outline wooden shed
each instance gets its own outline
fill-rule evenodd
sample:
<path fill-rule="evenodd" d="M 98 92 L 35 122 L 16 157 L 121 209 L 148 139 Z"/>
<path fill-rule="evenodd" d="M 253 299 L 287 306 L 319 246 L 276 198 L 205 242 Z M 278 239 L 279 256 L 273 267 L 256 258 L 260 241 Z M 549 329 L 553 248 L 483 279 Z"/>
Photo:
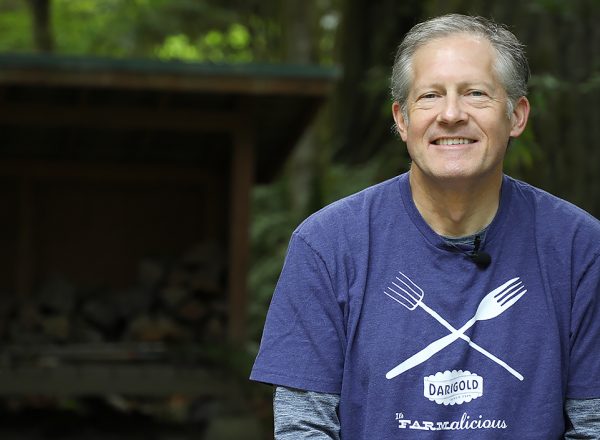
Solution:
<path fill-rule="evenodd" d="M 246 282 L 249 249 L 248 234 L 251 185 L 272 181 L 307 125 L 330 92 L 337 73 L 330 69 L 306 66 L 211 65 L 169 62 L 2 55 L 0 61 L 0 198 L 3 208 L 0 212 L 0 290 L 3 300 L 2 337 L 11 339 L 7 310 L 18 304 L 26 304 L 42 290 L 53 292 L 43 284 L 59 275 L 80 290 L 111 289 L 126 293 L 139 280 L 140 262 L 151 256 L 166 258 L 192 253 L 200 246 L 203 250 L 202 260 L 215 269 L 195 286 L 223 299 L 227 342 L 244 341 L 246 309 Z M 144 391 L 131 380 L 99 376 L 72 386 L 75 393 L 132 387 L 132 392 Z M 4 392 L 12 386 L 56 391 L 44 376 L 19 381 L 4 375 L 0 385 Z M 62 302 L 67 295 L 58 294 L 49 303 Z M 64 349 L 73 341 L 60 341 Z M 165 390 L 174 384 L 166 380 Z"/>

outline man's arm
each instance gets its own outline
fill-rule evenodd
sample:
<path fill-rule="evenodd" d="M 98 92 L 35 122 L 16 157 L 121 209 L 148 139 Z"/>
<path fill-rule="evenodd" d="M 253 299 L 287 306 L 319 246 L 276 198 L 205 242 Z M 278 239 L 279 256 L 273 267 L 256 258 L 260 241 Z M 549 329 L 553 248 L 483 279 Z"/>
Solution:
<path fill-rule="evenodd" d="M 567 399 L 565 406 L 565 410 L 570 421 L 570 425 L 565 435 L 565 439 L 570 440 L 596 440 L 600 439 L 600 399 Z"/>
<path fill-rule="evenodd" d="M 293 440 L 306 438 L 340 440 L 340 426 L 337 411 L 339 403 L 339 395 L 306 391 L 283 387 L 276 387 L 274 394 L 275 436 L 276 440 Z M 565 409 L 570 422 L 570 426 L 565 434 L 565 440 L 600 440 L 600 399 L 567 399 Z"/>
<path fill-rule="evenodd" d="M 321 440 L 340 440 L 340 425 L 337 411 L 340 398 L 338 394 L 323 393 L 293 389 L 285 387 L 277 386 L 274 391 L 274 412 L 275 440 L 299 440 L 306 438 Z"/>

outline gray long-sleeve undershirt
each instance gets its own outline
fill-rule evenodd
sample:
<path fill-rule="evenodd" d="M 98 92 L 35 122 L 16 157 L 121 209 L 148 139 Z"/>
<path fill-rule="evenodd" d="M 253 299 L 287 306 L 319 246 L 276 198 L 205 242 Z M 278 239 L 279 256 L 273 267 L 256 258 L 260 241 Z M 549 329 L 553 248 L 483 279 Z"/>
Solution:
<path fill-rule="evenodd" d="M 340 424 L 337 411 L 340 398 L 338 394 L 320 393 L 277 386 L 274 391 L 275 440 L 299 440 L 304 439 L 327 440 L 340 440 Z M 565 410 L 570 423 L 565 436 L 565 440 L 600 440 L 600 399 L 566 399 Z"/>

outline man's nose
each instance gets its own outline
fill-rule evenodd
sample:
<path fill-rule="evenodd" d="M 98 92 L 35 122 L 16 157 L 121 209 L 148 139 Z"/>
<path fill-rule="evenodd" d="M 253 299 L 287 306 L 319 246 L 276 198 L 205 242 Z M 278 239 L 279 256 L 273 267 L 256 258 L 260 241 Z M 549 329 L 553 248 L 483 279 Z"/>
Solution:
<path fill-rule="evenodd" d="M 468 116 L 463 107 L 460 101 L 460 97 L 453 95 L 448 95 L 443 99 L 439 113 L 437 118 L 438 122 L 446 124 L 455 124 L 460 123 L 466 121 Z"/>

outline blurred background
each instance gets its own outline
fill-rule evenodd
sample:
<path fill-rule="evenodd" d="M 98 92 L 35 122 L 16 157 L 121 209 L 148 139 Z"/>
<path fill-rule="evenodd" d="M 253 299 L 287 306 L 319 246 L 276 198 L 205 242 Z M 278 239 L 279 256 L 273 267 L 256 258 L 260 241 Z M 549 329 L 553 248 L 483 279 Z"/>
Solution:
<path fill-rule="evenodd" d="M 271 388 L 246 380 L 260 341 L 264 318 L 292 231 L 301 220 L 329 202 L 409 169 L 405 147 L 392 131 L 388 80 L 396 47 L 406 30 L 422 19 L 449 12 L 483 15 L 507 24 L 526 45 L 533 73 L 529 89 L 533 111 L 527 131 L 509 149 L 505 171 L 570 201 L 600 218 L 600 37 L 598 0 L 420 0 L 0 0 L 0 387 L 0 437 L 4 439 L 272 439 Z"/>

